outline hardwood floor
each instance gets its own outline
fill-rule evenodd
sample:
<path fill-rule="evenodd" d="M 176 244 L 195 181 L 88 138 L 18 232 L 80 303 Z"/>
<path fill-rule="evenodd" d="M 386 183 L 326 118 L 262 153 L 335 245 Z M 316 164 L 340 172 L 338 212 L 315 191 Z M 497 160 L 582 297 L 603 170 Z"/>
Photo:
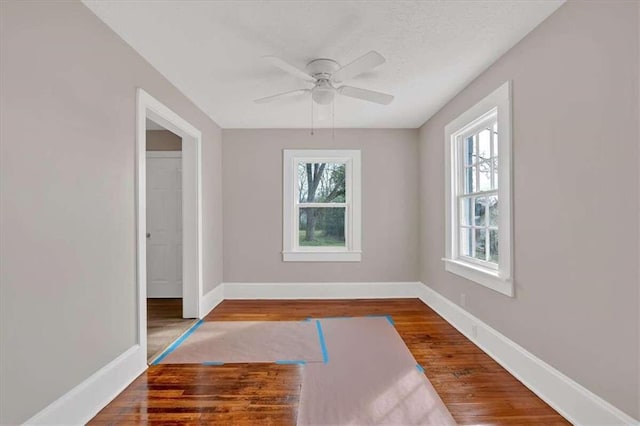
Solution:
<path fill-rule="evenodd" d="M 167 347 L 195 323 L 198 320 L 192 319 L 186 319 L 182 318 L 182 298 L 149 298 L 147 301 L 147 345 L 148 363 L 156 358 Z"/>
<path fill-rule="evenodd" d="M 371 314 L 391 314 L 396 328 L 459 424 L 563 425 L 570 424 L 433 311 L 417 299 L 384 300 L 266 301 L 225 301 L 205 318 L 210 321 L 243 320 L 300 320 L 307 317 L 340 316 L 355 316 Z M 180 365 L 161 365 L 151 367 L 94 418 L 90 424 L 180 423 L 294 425 L 296 420 L 303 365 L 237 364 L 220 366 Z"/>

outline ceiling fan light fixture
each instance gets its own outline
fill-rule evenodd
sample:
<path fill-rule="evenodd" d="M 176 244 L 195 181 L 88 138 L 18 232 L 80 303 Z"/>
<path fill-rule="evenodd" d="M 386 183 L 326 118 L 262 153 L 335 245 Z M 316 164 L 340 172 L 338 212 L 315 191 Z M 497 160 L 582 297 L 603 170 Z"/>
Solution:
<path fill-rule="evenodd" d="M 328 80 L 320 80 L 312 90 L 312 97 L 314 102 L 321 105 L 325 105 L 329 104 L 333 101 L 335 94 L 335 89 Z"/>
<path fill-rule="evenodd" d="M 319 89 L 321 90 L 313 90 L 312 93 L 313 100 L 318 104 L 323 105 L 327 105 L 331 103 L 333 101 L 334 97 L 334 91 L 332 90 L 325 90 Z"/>

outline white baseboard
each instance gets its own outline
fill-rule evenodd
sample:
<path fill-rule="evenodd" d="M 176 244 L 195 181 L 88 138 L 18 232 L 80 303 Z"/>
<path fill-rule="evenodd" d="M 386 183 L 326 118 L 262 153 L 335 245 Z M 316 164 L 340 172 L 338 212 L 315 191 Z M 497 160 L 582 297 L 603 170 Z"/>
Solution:
<path fill-rule="evenodd" d="M 361 282 L 338 283 L 333 282 L 325 283 L 224 283 L 224 299 L 352 299 L 375 298 L 417 298 L 418 289 L 423 285 L 419 282 L 375 282 L 371 283 Z"/>
<path fill-rule="evenodd" d="M 134 345 L 88 378 L 28 420 L 25 424 L 32 425 L 72 425 L 85 424 L 120 393 L 137 377 L 147 369 L 145 353 L 139 345 Z"/>
<path fill-rule="evenodd" d="M 147 368 L 146 352 L 139 345 L 135 345 L 116 358 L 84 381 L 29 419 L 25 424 L 34 425 L 72 425 L 85 424 L 110 402 Z M 204 317 L 223 300 L 223 286 L 219 285 L 201 298 L 200 318 Z"/>
<path fill-rule="evenodd" d="M 639 425 L 640 423 L 529 352 L 471 314 L 427 286 L 422 285 L 417 295 L 423 302 L 435 311 L 548 404 L 573 424 L 580 425 Z"/>
<path fill-rule="evenodd" d="M 535 356 L 488 325 L 420 282 L 380 282 L 376 283 L 224 283 L 207 293 L 201 300 L 200 313 L 202 318 L 225 299 L 352 299 L 375 298 L 418 298 L 440 315 L 569 421 L 578 425 L 640 425 L 637 421 Z M 86 423 L 147 368 L 145 353 L 139 345 L 135 345 L 27 421 L 26 424 L 58 424 L 73 425 Z"/>
<path fill-rule="evenodd" d="M 219 284 L 218 286 L 211 290 L 201 298 L 200 307 L 200 313 L 199 318 L 203 318 L 210 312 L 219 304 L 224 300 L 224 284 Z"/>

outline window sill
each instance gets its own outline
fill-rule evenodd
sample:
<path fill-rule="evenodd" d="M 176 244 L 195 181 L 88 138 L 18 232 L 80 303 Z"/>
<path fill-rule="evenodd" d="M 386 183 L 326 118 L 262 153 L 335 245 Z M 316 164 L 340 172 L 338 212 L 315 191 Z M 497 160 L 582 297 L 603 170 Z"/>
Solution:
<path fill-rule="evenodd" d="M 512 297 L 514 296 L 513 284 L 512 280 L 501 277 L 498 271 L 489 270 L 481 267 L 457 260 L 446 258 L 441 259 L 445 262 L 445 269 L 449 272 L 463 277 L 507 296 Z"/>
<path fill-rule="evenodd" d="M 288 262 L 361 262 L 361 252 L 352 251 L 346 252 L 347 251 L 334 252 L 326 251 L 324 252 L 283 252 L 283 261 Z"/>

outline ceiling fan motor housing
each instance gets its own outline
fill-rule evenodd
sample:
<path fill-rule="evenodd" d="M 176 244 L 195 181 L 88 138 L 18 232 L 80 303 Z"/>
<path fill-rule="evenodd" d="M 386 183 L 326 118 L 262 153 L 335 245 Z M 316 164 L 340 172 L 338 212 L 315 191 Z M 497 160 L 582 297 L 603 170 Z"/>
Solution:
<path fill-rule="evenodd" d="M 330 79 L 333 73 L 339 69 L 340 69 L 340 64 L 333 60 L 329 59 L 315 59 L 308 63 L 306 67 L 307 72 L 312 76 L 317 79 Z"/>

